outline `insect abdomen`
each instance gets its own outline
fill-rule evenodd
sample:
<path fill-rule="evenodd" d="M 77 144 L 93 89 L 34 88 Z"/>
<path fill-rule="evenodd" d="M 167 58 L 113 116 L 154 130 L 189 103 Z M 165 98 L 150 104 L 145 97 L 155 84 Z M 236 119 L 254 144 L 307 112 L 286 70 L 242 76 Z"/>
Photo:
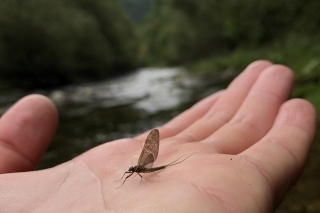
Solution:
<path fill-rule="evenodd" d="M 166 166 L 160 166 L 158 167 L 148 168 L 143 168 L 146 170 L 142 172 L 147 173 L 153 172 L 164 169 Z"/>

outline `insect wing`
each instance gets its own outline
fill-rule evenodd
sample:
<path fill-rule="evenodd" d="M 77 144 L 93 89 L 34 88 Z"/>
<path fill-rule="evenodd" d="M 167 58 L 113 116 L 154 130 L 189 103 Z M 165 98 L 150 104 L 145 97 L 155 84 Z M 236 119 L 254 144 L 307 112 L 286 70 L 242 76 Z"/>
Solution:
<path fill-rule="evenodd" d="M 143 148 L 138 161 L 138 166 L 146 167 L 147 168 L 151 168 L 154 162 L 157 158 L 158 157 L 159 145 L 159 130 L 157 129 L 153 129 L 149 134 L 146 140 Z"/>

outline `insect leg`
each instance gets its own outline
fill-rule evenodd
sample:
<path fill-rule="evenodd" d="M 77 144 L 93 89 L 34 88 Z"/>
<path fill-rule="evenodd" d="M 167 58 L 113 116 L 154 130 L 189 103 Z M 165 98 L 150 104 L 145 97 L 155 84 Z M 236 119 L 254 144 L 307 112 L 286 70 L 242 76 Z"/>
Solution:
<path fill-rule="evenodd" d="M 133 175 L 134 172 L 131 172 L 133 173 L 129 172 L 127 172 L 125 173 L 132 173 L 126 177 L 122 184 L 118 187 L 116 189 L 120 188 L 123 184 L 124 186 L 124 184 L 127 179 L 128 178 Z"/>
<path fill-rule="evenodd" d="M 142 182 L 142 175 L 141 177 L 140 173 L 137 173 L 140 177 L 141 178 L 140 183 Z"/>
<path fill-rule="evenodd" d="M 124 173 L 122 177 L 118 180 L 114 181 L 116 182 L 120 181 L 125 175 L 125 174 L 130 173 L 132 172 L 128 172 L 128 171 Z"/>

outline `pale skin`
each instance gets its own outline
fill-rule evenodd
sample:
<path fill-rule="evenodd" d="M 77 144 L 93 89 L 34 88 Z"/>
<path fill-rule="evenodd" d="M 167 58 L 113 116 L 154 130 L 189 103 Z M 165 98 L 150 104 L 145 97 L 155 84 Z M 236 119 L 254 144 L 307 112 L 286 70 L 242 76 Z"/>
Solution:
<path fill-rule="evenodd" d="M 256 61 L 248 66 L 225 90 L 208 97 L 159 128 L 161 138 L 159 156 L 154 165 L 157 166 L 169 163 L 184 154 L 202 150 L 181 163 L 155 173 L 142 174 L 144 179 L 140 183 L 140 176 L 132 175 L 121 188 L 116 189 L 122 182 L 116 182 L 131 165 L 130 157 L 139 155 L 144 141 L 149 131 L 134 138 L 122 139 L 107 143 L 90 150 L 70 161 L 52 168 L 40 171 L 31 171 L 36 165 L 53 137 L 57 124 L 58 117 L 56 107 L 46 98 L 39 95 L 30 95 L 20 100 L 0 118 L 0 206 L 1 212 L 27 213 L 46 212 L 100 212 L 223 212 L 242 213 L 273 212 L 300 175 L 304 167 L 308 152 L 315 133 L 316 117 L 315 110 L 309 102 L 299 99 L 289 99 L 294 78 L 292 71 L 283 65 L 275 65 L 267 61 Z"/>

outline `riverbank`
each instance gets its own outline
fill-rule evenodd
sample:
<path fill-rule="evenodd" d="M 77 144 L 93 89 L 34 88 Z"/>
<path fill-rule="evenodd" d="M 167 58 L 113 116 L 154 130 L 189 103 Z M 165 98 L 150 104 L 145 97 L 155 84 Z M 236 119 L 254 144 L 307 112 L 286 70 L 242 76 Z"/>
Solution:
<path fill-rule="evenodd" d="M 224 55 L 208 57 L 208 58 L 197 61 L 191 64 L 187 65 L 188 69 L 195 73 L 202 74 L 213 75 L 219 78 L 232 78 L 238 75 L 247 65 L 253 61 L 261 59 L 269 60 L 275 63 L 280 63 L 289 66 L 293 71 L 296 77 L 296 82 L 293 89 L 292 97 L 297 98 L 303 98 L 309 100 L 315 107 L 319 116 L 320 110 L 320 89 L 319 85 L 320 79 L 320 46 L 317 42 L 320 40 L 316 38 L 305 37 L 299 36 L 301 37 L 292 37 L 256 48 L 245 47 L 243 46 L 238 48 L 230 53 Z"/>

